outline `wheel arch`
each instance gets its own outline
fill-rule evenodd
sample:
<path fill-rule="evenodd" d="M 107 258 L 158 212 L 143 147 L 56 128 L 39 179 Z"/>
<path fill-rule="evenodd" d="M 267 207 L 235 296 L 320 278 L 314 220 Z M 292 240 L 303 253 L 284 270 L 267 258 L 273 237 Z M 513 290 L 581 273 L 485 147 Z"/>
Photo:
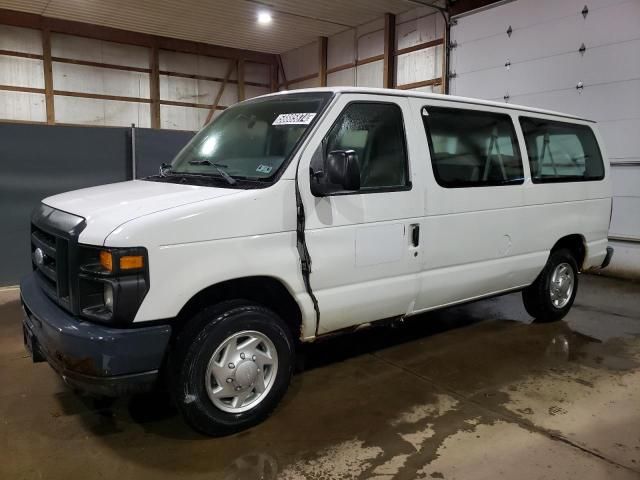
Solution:
<path fill-rule="evenodd" d="M 563 237 L 558 240 L 551 249 L 551 253 L 560 249 L 568 249 L 574 257 L 579 270 L 581 271 L 586 257 L 586 241 L 584 236 L 580 234 L 571 234 Z"/>
<path fill-rule="evenodd" d="M 283 281 L 274 276 L 256 276 L 242 277 L 223 281 L 206 287 L 191 297 L 181 309 L 176 318 L 174 330 L 174 335 L 178 335 L 189 319 L 204 308 L 228 300 L 241 299 L 254 302 L 273 311 L 280 316 L 290 329 L 293 337 L 297 339 L 302 339 L 303 316 L 301 309 L 291 292 Z"/>

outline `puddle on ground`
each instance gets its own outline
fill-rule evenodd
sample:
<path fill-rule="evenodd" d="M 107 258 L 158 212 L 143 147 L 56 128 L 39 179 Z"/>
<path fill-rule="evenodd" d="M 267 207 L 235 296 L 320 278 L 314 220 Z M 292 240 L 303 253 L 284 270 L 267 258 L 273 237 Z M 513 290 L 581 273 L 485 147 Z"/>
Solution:
<path fill-rule="evenodd" d="M 301 353 L 300 368 L 283 403 L 269 420 L 253 429 L 231 437 L 215 439 L 201 437 L 185 426 L 173 407 L 157 394 L 118 401 L 112 406 L 72 405 L 59 410 L 69 414 L 30 424 L 30 435 L 39 435 L 40 444 L 28 448 L 42 448 L 43 468 L 49 468 L 52 476 L 61 465 L 46 461 L 47 440 L 74 450 L 83 446 L 110 453 L 115 466 L 124 463 L 145 473 L 137 478 L 152 478 L 154 473 L 170 471 L 186 478 L 192 475 L 223 479 L 332 478 L 390 479 L 441 478 L 440 470 L 428 468 L 454 444 L 447 440 L 461 435 L 482 442 L 484 433 L 505 422 L 517 424 L 519 429 L 544 429 L 572 440 L 571 433 L 554 431 L 557 423 L 576 417 L 575 402 L 602 401 L 613 387 L 623 389 L 629 375 L 635 375 L 640 367 L 640 339 L 627 319 L 611 322 L 604 336 L 593 312 L 583 324 L 581 311 L 574 313 L 567 322 L 531 325 L 518 296 L 512 295 L 419 316 L 396 328 L 379 327 L 305 346 Z M 618 450 L 632 451 L 635 446 L 628 444 Z"/>

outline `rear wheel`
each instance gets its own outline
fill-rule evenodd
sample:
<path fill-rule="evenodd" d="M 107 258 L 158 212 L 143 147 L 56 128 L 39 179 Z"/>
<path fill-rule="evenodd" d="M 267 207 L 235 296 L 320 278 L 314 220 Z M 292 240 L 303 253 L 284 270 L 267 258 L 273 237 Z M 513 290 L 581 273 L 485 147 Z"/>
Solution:
<path fill-rule="evenodd" d="M 578 270 L 576 260 L 569 250 L 561 249 L 552 252 L 543 270 L 533 284 L 522 291 L 523 299 L 526 310 L 538 322 L 548 322 L 561 320 L 568 312 L 574 301 L 578 286 Z"/>
<path fill-rule="evenodd" d="M 250 427 L 264 420 L 274 409 L 286 391 L 292 374 L 294 359 L 293 339 L 286 325 L 274 312 L 263 307 L 243 301 L 230 301 L 205 309 L 193 318 L 178 337 L 175 352 L 172 358 L 172 390 L 178 407 L 187 422 L 198 431 L 213 436 L 227 435 Z"/>

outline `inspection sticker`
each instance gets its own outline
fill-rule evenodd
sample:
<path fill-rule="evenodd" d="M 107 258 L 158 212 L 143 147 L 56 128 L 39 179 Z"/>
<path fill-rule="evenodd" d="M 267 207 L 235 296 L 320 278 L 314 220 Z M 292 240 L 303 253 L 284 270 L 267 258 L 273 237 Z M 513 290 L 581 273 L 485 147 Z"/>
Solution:
<path fill-rule="evenodd" d="M 271 172 L 272 168 L 271 166 L 261 164 L 256 168 L 256 172 L 260 173 L 264 173 L 267 174 Z"/>
<path fill-rule="evenodd" d="M 309 125 L 316 115 L 316 113 L 288 113 L 286 114 L 281 114 L 273 121 L 272 125 Z"/>

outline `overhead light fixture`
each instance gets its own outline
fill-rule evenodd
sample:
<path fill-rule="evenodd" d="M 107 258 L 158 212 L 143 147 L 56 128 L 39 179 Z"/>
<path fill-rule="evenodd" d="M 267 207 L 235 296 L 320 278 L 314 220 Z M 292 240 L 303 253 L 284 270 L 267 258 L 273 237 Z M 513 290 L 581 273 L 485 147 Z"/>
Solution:
<path fill-rule="evenodd" d="M 258 13 L 258 17 L 257 19 L 259 24 L 266 25 L 271 23 L 272 21 L 272 17 L 270 13 L 266 11 L 262 11 Z"/>

